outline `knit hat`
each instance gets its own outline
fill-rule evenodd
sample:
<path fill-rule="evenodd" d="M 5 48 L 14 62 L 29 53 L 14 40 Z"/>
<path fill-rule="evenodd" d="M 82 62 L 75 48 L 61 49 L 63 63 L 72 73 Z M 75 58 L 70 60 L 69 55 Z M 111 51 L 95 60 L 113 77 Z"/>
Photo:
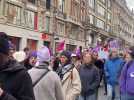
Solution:
<path fill-rule="evenodd" d="M 67 57 L 69 61 L 71 58 L 71 52 L 68 51 L 64 51 L 59 55 Z"/>
<path fill-rule="evenodd" d="M 9 47 L 8 36 L 7 37 L 6 33 L 2 32 L 0 32 L 0 53 L 2 53 L 8 55 L 9 51 Z"/>
<path fill-rule="evenodd" d="M 19 52 L 15 52 L 13 55 L 14 59 L 18 61 L 19 62 L 21 62 L 25 60 L 26 59 L 26 55 L 24 51 L 17 51 Z"/>
<path fill-rule="evenodd" d="M 37 53 L 37 60 L 39 63 L 46 62 L 44 61 L 49 62 L 51 58 L 50 55 L 49 49 L 45 46 L 43 46 Z"/>

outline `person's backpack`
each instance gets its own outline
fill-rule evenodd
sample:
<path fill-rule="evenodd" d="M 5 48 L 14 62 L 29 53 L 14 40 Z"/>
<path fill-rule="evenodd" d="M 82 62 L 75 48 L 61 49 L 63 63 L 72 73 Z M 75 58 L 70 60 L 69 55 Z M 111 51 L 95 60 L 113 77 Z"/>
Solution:
<path fill-rule="evenodd" d="M 33 83 L 33 87 L 35 87 L 40 81 L 50 70 L 47 68 L 45 72 Z"/>

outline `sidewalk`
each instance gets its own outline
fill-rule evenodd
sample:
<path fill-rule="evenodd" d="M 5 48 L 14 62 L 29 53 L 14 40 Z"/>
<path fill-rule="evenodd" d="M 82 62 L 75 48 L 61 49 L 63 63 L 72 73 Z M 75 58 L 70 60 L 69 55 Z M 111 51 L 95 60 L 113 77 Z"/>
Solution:
<path fill-rule="evenodd" d="M 104 87 L 102 85 L 99 89 L 98 96 L 98 100 L 106 100 L 106 95 L 104 95 L 105 91 L 104 92 Z"/>

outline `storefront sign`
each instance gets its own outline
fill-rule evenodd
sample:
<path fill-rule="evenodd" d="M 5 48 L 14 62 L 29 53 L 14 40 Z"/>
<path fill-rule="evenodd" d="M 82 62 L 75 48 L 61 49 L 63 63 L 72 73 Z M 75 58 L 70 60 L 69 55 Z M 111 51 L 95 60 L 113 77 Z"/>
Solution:
<path fill-rule="evenodd" d="M 42 33 L 42 34 L 41 38 L 45 41 L 50 39 L 50 38 L 48 34 Z"/>

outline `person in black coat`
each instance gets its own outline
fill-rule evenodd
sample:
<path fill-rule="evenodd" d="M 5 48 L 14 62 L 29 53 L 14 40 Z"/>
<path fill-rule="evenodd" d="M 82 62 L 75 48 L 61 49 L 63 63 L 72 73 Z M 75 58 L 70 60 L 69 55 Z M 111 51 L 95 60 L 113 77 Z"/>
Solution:
<path fill-rule="evenodd" d="M 8 56 L 9 52 L 9 44 L 7 35 L 3 32 L 0 32 L 0 100 L 35 100 L 33 91 L 32 82 L 32 81 L 29 75 L 25 69 L 24 67 L 14 60 L 10 60 Z"/>
<path fill-rule="evenodd" d="M 93 59 L 91 54 L 89 53 L 85 53 L 87 54 L 84 54 L 83 60 L 83 64 L 81 66 L 79 71 L 80 75 L 81 82 L 82 86 L 82 90 L 81 95 L 79 100 L 97 100 L 98 86 L 99 88 L 100 78 L 99 71 L 93 63 Z"/>

